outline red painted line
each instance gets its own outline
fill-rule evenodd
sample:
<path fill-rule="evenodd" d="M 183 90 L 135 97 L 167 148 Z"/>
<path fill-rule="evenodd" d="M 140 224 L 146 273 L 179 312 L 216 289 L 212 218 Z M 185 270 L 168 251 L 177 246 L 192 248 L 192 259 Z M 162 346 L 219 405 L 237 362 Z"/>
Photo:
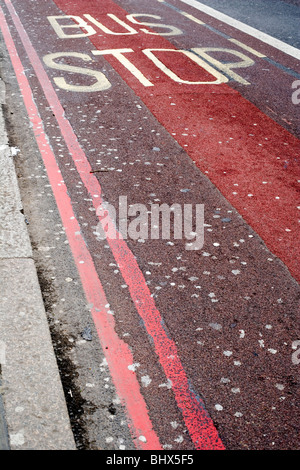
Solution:
<path fill-rule="evenodd" d="M 177 49 L 163 37 L 141 33 L 133 36 L 93 35 L 88 38 L 98 50 L 119 48 L 122 40 L 122 48 L 130 48 L 134 50 L 126 56 L 155 86 L 145 87 L 115 58 L 110 55 L 103 56 L 143 101 L 156 118 L 183 148 L 209 178 L 263 240 L 269 249 L 284 262 L 296 280 L 300 280 L 298 232 L 299 228 L 298 194 L 300 141 L 226 84 L 216 85 L 189 85 L 175 83 L 148 60 L 141 50 L 146 48 Z M 127 12 L 110 0 L 104 0 L 98 3 L 75 0 L 71 2 L 64 0 L 54 1 L 66 14 L 82 16 L 87 13 L 110 27 L 120 31 L 122 27 L 115 24 L 107 17 L 107 13 L 111 13 L 128 23 L 126 18 Z M 168 53 L 159 53 L 158 57 L 172 68 L 177 64 Z"/>
<path fill-rule="evenodd" d="M 177 353 L 177 349 L 174 342 L 168 338 L 162 326 L 162 320 L 149 291 L 142 273 L 132 253 L 125 242 L 121 237 L 117 240 L 108 239 L 112 252 L 119 266 L 120 271 L 128 286 L 132 298 L 140 315 L 144 320 L 147 331 L 152 336 L 157 354 L 167 377 L 172 383 L 172 388 L 178 405 L 181 411 L 187 427 L 196 449 L 225 449 L 221 441 L 210 417 L 204 407 L 204 403 L 191 391 L 188 380 Z M 101 207 L 101 188 L 97 179 L 91 172 L 91 168 L 87 159 L 78 142 L 71 126 L 64 116 L 63 109 L 39 58 L 34 49 L 18 17 L 10 0 L 4 0 L 7 6 L 26 51 L 61 130 L 63 136 L 82 180 L 92 197 L 95 209 Z M 84 278 L 89 273 L 80 271 L 83 278 L 83 284 L 88 296 L 96 296 L 94 286 L 97 281 Z M 129 393 L 135 399 L 135 395 L 123 376 L 124 384 L 118 383 L 130 404 Z M 139 420 L 139 410 L 130 408 L 132 422 Z M 114 357 L 110 356 L 110 360 L 116 367 L 115 373 L 119 372 L 118 366 L 119 354 Z M 98 328 L 104 320 L 94 313 Z M 26 93 L 27 100 L 31 92 L 29 87 Z M 33 102 L 29 104 L 28 110 L 30 111 Z M 16 72 L 18 77 L 20 71 L 17 67 Z M 152 441 L 155 441 L 155 437 L 152 433 Z M 79 271 L 82 265 L 78 264 Z M 48 163 L 46 158 L 45 166 Z M 143 414 L 144 419 L 148 418 Z M 138 392 L 135 387 L 134 392 Z"/>
<path fill-rule="evenodd" d="M 80 227 L 72 209 L 72 203 L 69 196 L 54 155 L 50 147 L 46 134 L 42 131 L 43 123 L 32 97 L 32 92 L 17 52 L 2 10 L 0 6 L 0 26 L 17 78 L 18 82 L 40 152 L 42 156 L 66 233 L 82 283 L 88 303 L 92 304 L 91 312 L 102 347 L 108 364 L 117 393 L 127 410 L 130 428 L 135 440 L 136 448 L 144 450 L 160 450 L 161 448 L 158 438 L 152 428 L 152 424 L 148 416 L 147 407 L 141 394 L 139 384 L 134 372 L 129 370 L 128 366 L 134 363 L 133 357 L 127 344 L 120 340 L 115 331 L 115 324 L 113 316 L 107 313 L 107 301 L 104 290 L 99 279 L 91 256 L 80 232 Z M 146 437 L 146 442 L 139 440 L 140 435 Z"/>

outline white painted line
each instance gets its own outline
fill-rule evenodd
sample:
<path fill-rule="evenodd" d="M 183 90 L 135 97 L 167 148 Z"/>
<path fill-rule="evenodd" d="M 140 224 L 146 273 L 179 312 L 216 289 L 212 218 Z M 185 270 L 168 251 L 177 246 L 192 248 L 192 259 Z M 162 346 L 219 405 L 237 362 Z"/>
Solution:
<path fill-rule="evenodd" d="M 185 12 L 181 11 L 182 15 L 188 18 L 198 24 L 206 24 L 200 20 L 192 15 L 189 14 Z"/>
<path fill-rule="evenodd" d="M 259 52 L 250 47 L 239 41 L 235 39 L 231 38 L 228 40 L 232 42 L 235 44 L 251 53 L 256 56 L 262 58 L 267 57 L 263 54 L 262 54 Z"/>
<path fill-rule="evenodd" d="M 265 43 L 295 58 L 300 60 L 300 50 L 294 47 L 287 44 L 282 41 L 271 36 L 233 18 L 195 0 L 180 0 L 180 1 L 193 7 L 237 29 L 260 40 Z"/>

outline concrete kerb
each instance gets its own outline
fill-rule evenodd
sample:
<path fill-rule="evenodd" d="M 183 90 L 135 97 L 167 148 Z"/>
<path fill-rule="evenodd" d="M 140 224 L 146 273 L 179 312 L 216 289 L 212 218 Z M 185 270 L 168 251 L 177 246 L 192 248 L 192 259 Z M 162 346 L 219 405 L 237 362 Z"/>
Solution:
<path fill-rule="evenodd" d="M 5 86 L 0 77 L 0 283 L 1 287 L 0 304 L 0 371 L 1 375 L 0 404 L 0 449 L 23 450 L 75 450 L 76 448 L 55 356 L 35 265 L 33 260 L 30 241 L 22 210 L 22 205 L 13 158 L 14 150 L 10 148 L 4 120 L 2 106 L 5 102 Z"/>

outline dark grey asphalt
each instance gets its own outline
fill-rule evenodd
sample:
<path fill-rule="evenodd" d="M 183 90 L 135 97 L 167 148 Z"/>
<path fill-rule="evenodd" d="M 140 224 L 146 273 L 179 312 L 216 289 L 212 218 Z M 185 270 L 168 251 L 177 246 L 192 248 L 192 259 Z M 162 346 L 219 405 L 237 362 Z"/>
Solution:
<path fill-rule="evenodd" d="M 274 37 L 292 46 L 299 48 L 300 44 L 299 24 L 300 24 L 300 0 L 259 0 L 254 1 L 244 0 L 201 0 L 202 3 L 232 17 L 233 18 L 242 22 Z"/>

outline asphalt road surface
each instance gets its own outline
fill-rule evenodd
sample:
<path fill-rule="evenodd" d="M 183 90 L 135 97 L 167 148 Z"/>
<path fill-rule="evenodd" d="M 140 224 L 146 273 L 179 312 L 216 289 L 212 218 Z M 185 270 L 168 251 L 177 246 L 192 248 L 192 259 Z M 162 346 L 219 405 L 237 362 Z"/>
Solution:
<path fill-rule="evenodd" d="M 161 0 L 0 0 L 1 74 L 7 89 L 6 117 L 10 141 L 19 150 L 15 159 L 28 228 L 76 443 L 79 449 L 134 450 L 268 450 L 299 449 L 299 189 L 299 120 L 300 50 L 296 33 L 298 2 L 241 2 Z M 153 214 L 159 207 L 163 212 L 161 220 Z"/>

